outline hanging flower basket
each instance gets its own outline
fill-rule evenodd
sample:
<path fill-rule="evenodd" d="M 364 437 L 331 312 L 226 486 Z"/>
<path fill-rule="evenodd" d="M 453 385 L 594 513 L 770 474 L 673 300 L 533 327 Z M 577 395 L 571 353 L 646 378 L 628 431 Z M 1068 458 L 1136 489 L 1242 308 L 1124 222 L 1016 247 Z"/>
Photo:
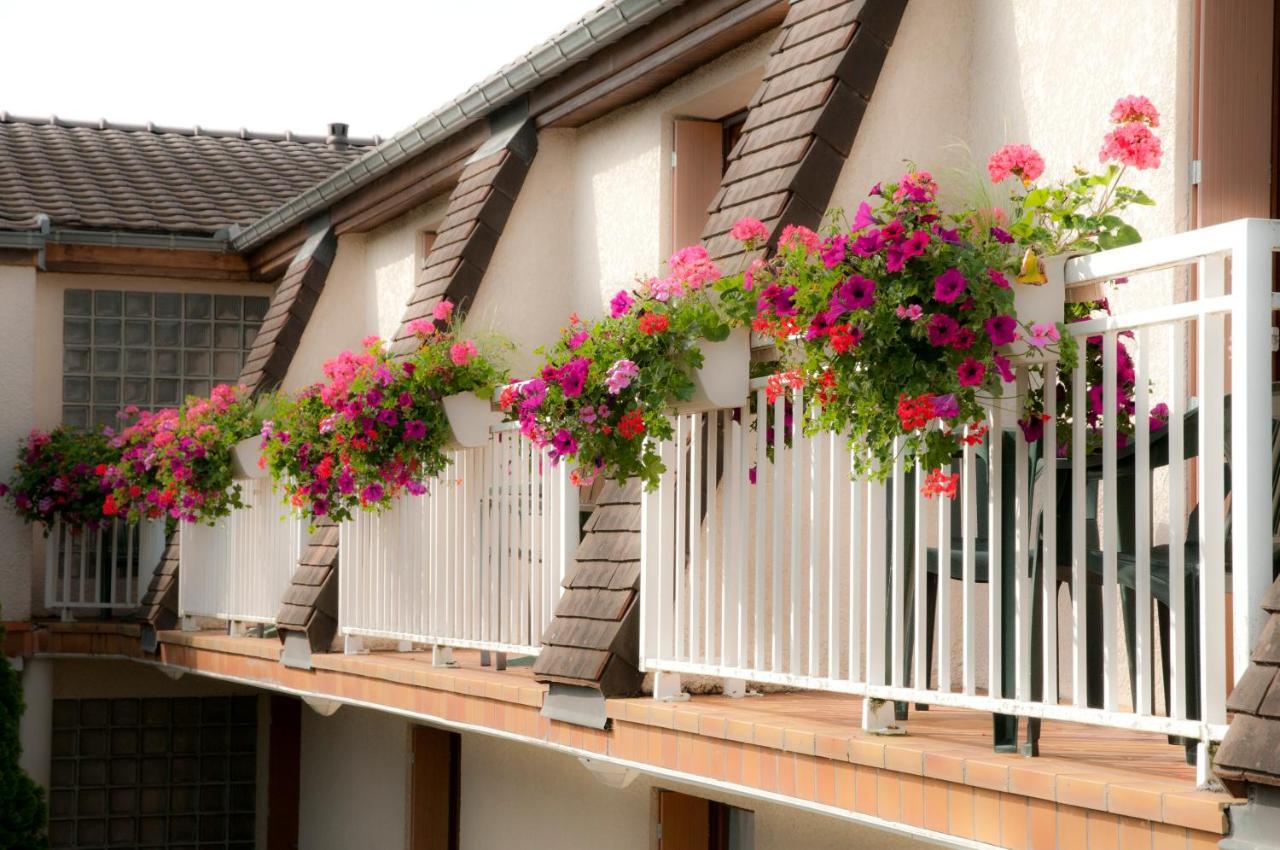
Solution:
<path fill-rule="evenodd" d="M 238 442 L 232 448 L 232 465 L 233 477 L 244 479 L 256 479 L 269 477 L 270 473 L 268 469 L 258 464 L 262 455 L 262 437 L 258 434 Z"/>
<path fill-rule="evenodd" d="M 480 447 L 488 442 L 491 428 L 502 420 L 502 414 L 492 409 L 491 402 L 471 392 L 463 392 L 444 397 L 442 403 L 451 433 L 447 446 L 453 449 L 467 449 Z"/>
<path fill-rule="evenodd" d="M 727 338 L 718 342 L 703 341 L 699 346 L 703 356 L 703 365 L 694 371 L 693 377 L 695 388 L 692 398 L 678 407 L 683 412 L 689 412 L 740 407 L 746 403 L 749 394 L 750 332 L 747 327 L 737 327 L 732 330 Z"/>
<path fill-rule="evenodd" d="M 1013 284 L 1015 313 L 1019 321 L 1026 327 L 1059 325 L 1064 321 L 1066 300 L 1065 291 L 1065 263 L 1079 253 L 1062 253 L 1040 259 L 1037 268 L 1024 269 Z M 1019 345 L 1008 347 L 1010 359 L 1024 363 L 1034 363 L 1057 359 L 1057 352 L 1045 347 L 1031 347 Z M 1036 262 L 1032 255 L 1031 264 Z"/>

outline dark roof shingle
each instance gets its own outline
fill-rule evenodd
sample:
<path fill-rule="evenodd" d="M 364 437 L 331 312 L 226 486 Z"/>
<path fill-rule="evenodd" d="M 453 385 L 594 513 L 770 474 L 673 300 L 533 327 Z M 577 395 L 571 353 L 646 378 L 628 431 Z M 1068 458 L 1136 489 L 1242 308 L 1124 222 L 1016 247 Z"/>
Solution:
<path fill-rule="evenodd" d="M 46 214 L 54 227 L 192 234 L 210 234 L 234 224 L 248 224 L 361 156 L 371 140 L 351 140 L 346 144 L 327 144 L 324 138 L 131 126 L 43 119 L 22 119 L 0 112 L 0 229 L 34 229 L 37 215 Z"/>

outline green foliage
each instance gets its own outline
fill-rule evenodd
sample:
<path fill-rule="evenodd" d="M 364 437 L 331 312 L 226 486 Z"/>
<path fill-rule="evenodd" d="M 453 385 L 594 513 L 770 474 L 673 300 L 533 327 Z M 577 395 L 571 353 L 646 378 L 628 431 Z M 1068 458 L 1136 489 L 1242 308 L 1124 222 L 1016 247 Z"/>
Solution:
<path fill-rule="evenodd" d="M 100 522 L 103 516 L 104 496 L 95 473 L 96 467 L 111 457 L 106 437 L 99 432 L 84 431 L 68 426 L 58 426 L 48 432 L 33 430 L 21 444 L 11 479 L 7 484 L 0 484 L 0 496 L 7 497 L 14 509 L 25 521 L 41 523 L 47 536 L 54 523 L 60 521 L 76 529 Z"/>
<path fill-rule="evenodd" d="M 20 766 L 21 747 L 19 735 L 19 721 L 24 710 L 20 679 L 6 655 L 0 652 L 0 850 L 44 850 L 49 846 L 46 833 L 47 815 L 43 791 Z M 4 642 L 4 629 L 0 625 L 0 647 Z"/>

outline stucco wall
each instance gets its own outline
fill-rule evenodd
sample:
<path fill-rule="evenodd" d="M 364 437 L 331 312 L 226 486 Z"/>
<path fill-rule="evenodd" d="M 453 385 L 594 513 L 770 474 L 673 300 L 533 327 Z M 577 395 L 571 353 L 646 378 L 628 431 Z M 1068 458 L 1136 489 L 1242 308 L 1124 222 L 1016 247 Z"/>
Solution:
<path fill-rule="evenodd" d="M 326 719 L 305 706 L 302 713 L 301 748 L 301 787 L 299 847 L 309 850 L 395 850 L 406 845 L 406 803 L 409 762 L 408 722 L 393 715 L 347 706 Z"/>
<path fill-rule="evenodd" d="M 717 800 L 754 812 L 756 850 L 854 850 L 858 848 L 894 850 L 926 846 L 917 840 L 837 818 L 729 794 L 723 794 L 640 776 L 624 789 L 609 787 L 592 776 L 576 757 L 532 746 L 481 735 L 463 735 L 462 748 L 461 846 L 466 850 L 487 850 L 502 847 L 522 847 L 534 850 L 590 846 L 594 850 L 649 850 L 655 826 L 654 793 L 659 787 Z"/>
<path fill-rule="evenodd" d="M 0 290 L 3 294 L 4 306 L 0 311 L 0 425 L 0 477 L 7 480 L 18 443 L 36 423 L 35 411 L 37 351 L 37 328 L 32 319 L 36 311 L 37 290 L 35 269 L 31 267 L 0 266 Z M 0 619 L 21 620 L 30 616 L 33 565 L 32 538 L 29 530 L 16 515 L 7 509 L 0 509 Z"/>

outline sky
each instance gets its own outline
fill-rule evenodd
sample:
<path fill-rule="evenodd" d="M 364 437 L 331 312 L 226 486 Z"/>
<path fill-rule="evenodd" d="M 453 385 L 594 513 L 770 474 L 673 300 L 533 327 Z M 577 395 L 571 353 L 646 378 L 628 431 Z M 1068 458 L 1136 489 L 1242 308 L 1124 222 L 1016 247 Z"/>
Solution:
<path fill-rule="evenodd" d="M 46 0 L 40 4 L 0 0 L 0 31 L 9 35 L 0 54 L 0 110 L 21 115 L 184 126 L 323 134 L 330 122 L 346 122 L 354 136 L 389 136 L 432 111 L 600 4 L 600 0 L 343 0 L 287 0 L 166 0 Z"/>

